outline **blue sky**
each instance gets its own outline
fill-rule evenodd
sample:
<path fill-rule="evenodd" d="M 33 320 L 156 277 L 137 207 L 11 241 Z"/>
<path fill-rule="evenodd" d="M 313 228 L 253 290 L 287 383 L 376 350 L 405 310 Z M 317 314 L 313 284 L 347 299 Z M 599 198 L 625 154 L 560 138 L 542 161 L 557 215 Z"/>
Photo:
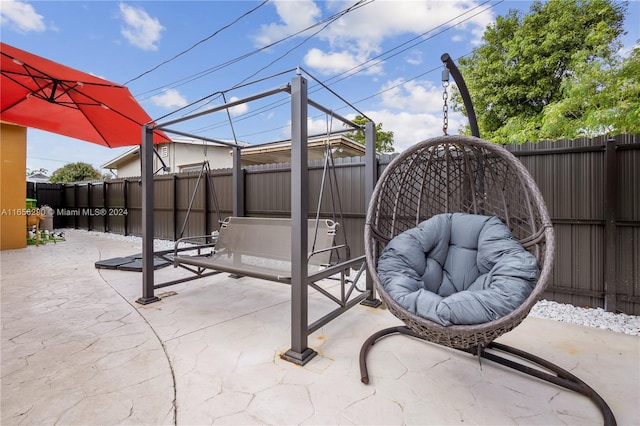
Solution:
<path fill-rule="evenodd" d="M 441 55 L 446 52 L 455 59 L 468 53 L 479 44 L 485 27 L 512 8 L 527 13 L 531 4 L 527 1 L 382 1 L 317 1 L 305 0 L 283 1 L 32 1 L 0 0 L 1 28 L 0 39 L 5 43 L 120 84 L 125 84 L 153 119 L 173 119 L 223 103 L 221 95 L 210 95 L 224 91 L 227 100 L 240 99 L 289 83 L 299 66 L 388 130 L 394 131 L 396 151 L 401 151 L 416 142 L 442 133 L 442 106 Z M 216 113 L 175 127 L 188 132 L 219 139 L 236 139 L 250 143 L 261 143 L 288 138 L 290 114 L 286 95 L 281 94 L 266 99 L 241 105 L 231 111 L 233 129 L 225 113 Z M 28 129 L 27 167 L 33 170 L 44 168 L 51 172 L 67 163 L 85 161 L 97 167 L 129 148 L 111 149 L 33 129 Z M 346 117 L 352 118 L 357 112 L 309 78 L 310 98 Z M 640 37 L 640 1 L 630 1 L 625 23 L 624 50 L 632 48 Z M 323 113 L 311 109 L 309 128 L 312 133 L 326 133 L 329 121 Z M 450 118 L 450 133 L 455 133 L 464 120 L 454 114 Z M 327 20 L 346 10 L 337 20 Z"/>

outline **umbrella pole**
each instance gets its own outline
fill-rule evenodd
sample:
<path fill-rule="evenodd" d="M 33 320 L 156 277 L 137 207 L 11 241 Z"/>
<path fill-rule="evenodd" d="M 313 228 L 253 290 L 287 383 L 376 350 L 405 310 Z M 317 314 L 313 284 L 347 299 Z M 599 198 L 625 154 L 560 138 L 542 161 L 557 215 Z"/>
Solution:
<path fill-rule="evenodd" d="M 153 144 L 153 130 L 149 129 L 148 125 L 144 125 L 142 133 L 141 157 L 142 173 L 142 297 L 136 300 L 139 303 L 144 305 L 161 300 L 154 293 L 154 214 L 153 155 L 154 151 Z"/>

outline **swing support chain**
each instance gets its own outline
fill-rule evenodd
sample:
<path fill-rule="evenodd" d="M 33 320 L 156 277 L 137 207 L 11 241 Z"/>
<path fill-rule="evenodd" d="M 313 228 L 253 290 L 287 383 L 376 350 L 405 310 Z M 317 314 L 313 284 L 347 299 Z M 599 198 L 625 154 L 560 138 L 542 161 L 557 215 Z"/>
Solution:
<path fill-rule="evenodd" d="M 446 137 L 448 134 L 448 97 L 449 75 L 449 70 L 445 64 L 442 74 L 442 82 L 443 92 L 442 96 L 443 100 L 443 128 L 442 126 L 443 133 Z"/>

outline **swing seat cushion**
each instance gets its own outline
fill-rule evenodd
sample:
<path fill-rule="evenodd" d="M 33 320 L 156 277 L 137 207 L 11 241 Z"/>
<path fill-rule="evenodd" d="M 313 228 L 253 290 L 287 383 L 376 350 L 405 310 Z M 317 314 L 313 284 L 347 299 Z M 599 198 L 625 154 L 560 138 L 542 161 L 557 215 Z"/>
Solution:
<path fill-rule="evenodd" d="M 536 285 L 539 275 L 537 259 L 512 237 L 509 229 L 496 217 L 455 213 L 437 215 L 398 235 L 389 242 L 381 254 L 378 264 L 378 276 L 387 293 L 404 308 L 414 314 L 445 326 L 481 324 L 497 319 L 511 312 L 523 303 Z"/>

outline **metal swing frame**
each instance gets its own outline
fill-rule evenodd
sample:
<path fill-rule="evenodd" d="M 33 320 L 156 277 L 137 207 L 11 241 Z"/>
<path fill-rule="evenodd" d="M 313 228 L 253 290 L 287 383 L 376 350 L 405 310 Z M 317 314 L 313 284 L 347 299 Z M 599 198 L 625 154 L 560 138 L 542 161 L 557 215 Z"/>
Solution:
<path fill-rule="evenodd" d="M 362 127 L 322 106 L 308 98 L 307 80 L 298 72 L 289 84 L 246 98 L 224 103 L 223 105 L 177 119 L 157 124 L 149 123 L 143 126 L 141 155 L 142 167 L 142 220 L 143 248 L 142 295 L 136 302 L 143 304 L 153 303 L 159 300 L 155 293 L 153 258 L 154 219 L 153 214 L 154 199 L 152 162 L 153 158 L 153 134 L 155 130 L 214 142 L 229 146 L 233 149 L 233 216 L 243 216 L 244 209 L 242 188 L 241 151 L 242 147 L 238 144 L 193 135 L 171 128 L 172 125 L 255 100 L 284 92 L 289 93 L 291 98 L 291 253 L 291 348 L 281 355 L 283 359 L 303 366 L 318 353 L 308 347 L 308 336 L 321 327 L 358 303 L 374 306 L 379 305 L 372 282 L 368 279 L 365 291 L 346 303 L 344 297 L 351 294 L 355 284 L 346 292 L 342 290 L 342 297 L 333 299 L 339 306 L 319 320 L 310 325 L 308 315 L 308 288 L 314 285 L 315 281 L 340 273 L 344 284 L 344 270 L 365 263 L 364 255 L 332 266 L 315 275 L 312 284 L 308 275 L 308 225 L 309 207 L 308 203 L 309 183 L 307 135 L 308 106 L 311 106 L 334 117 L 353 129 L 362 129 Z M 366 142 L 366 161 L 367 175 L 365 185 L 367 203 L 373 189 L 376 177 L 375 162 L 375 124 L 371 120 L 364 126 Z"/>
<path fill-rule="evenodd" d="M 223 222 L 220 214 L 220 210 L 208 160 L 205 160 L 202 164 L 196 182 L 179 236 L 174 245 L 174 249 L 163 250 L 154 252 L 155 257 L 175 264 L 174 259 L 182 253 L 189 252 L 189 253 L 196 252 L 194 256 L 199 257 L 209 255 L 215 247 L 217 240 L 216 235 L 203 235 L 199 236 L 183 237 L 193 206 L 198 188 L 204 176 L 211 197 L 214 203 L 218 224 L 219 227 Z M 221 271 L 212 271 L 199 266 L 180 264 L 178 266 L 192 275 L 186 277 L 154 284 L 154 289 L 158 289 L 206 277 L 218 274 Z M 190 244 L 188 246 L 180 245 L 184 243 Z"/>

